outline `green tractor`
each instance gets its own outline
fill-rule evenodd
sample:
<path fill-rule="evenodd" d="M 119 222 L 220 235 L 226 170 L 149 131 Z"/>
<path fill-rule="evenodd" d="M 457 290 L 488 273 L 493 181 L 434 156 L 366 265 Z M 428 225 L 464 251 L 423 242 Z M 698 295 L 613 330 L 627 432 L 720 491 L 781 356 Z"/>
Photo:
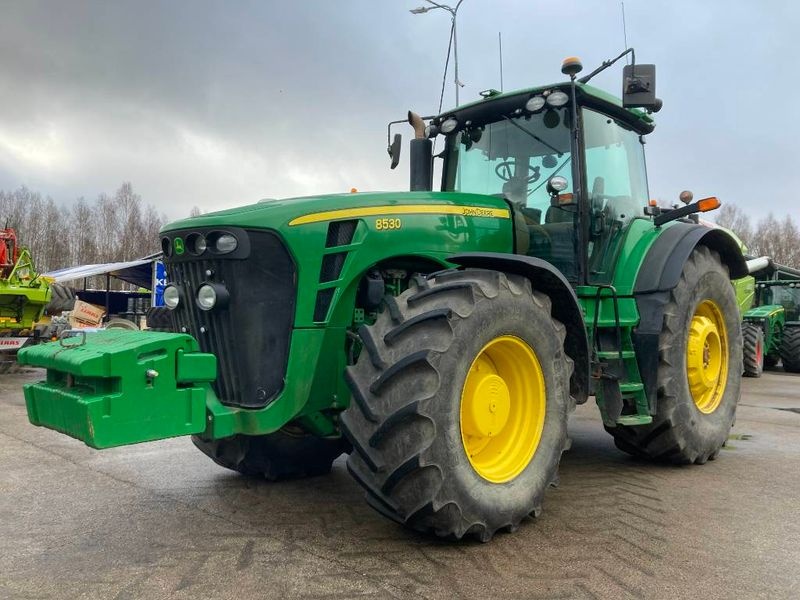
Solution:
<path fill-rule="evenodd" d="M 51 296 L 50 284 L 37 273 L 29 251 L 18 244 L 16 233 L 13 228 L 6 227 L 0 231 L 0 371 L 6 370 L 15 363 L 14 354 L 32 339 L 35 323 L 41 319 Z"/>
<path fill-rule="evenodd" d="M 714 460 L 729 435 L 740 393 L 742 354 L 740 317 L 731 280 L 748 274 L 736 241 L 725 232 L 696 224 L 696 213 L 720 206 L 714 197 L 665 211 L 649 202 L 643 140 L 655 128 L 651 115 L 657 108 L 654 65 L 626 65 L 622 101 L 587 84 L 591 77 L 633 51 L 629 50 L 579 80 L 580 61 L 568 58 L 561 67 L 568 81 L 509 93 L 486 91 L 480 100 L 428 118 L 409 113 L 416 137 L 410 144 L 410 192 L 360 193 L 270 201 L 175 222 L 162 229 L 162 245 L 170 283 L 164 293 L 173 332 L 120 331 L 80 334 L 22 352 L 21 362 L 47 368 L 47 380 L 25 386 L 30 422 L 66 433 L 97 449 L 189 434 L 199 449 L 224 468 L 274 479 L 325 473 L 338 456 L 348 451 L 347 467 L 376 511 L 410 528 L 444 537 L 489 539 L 499 530 L 514 530 L 526 516 L 539 514 L 546 489 L 556 481 L 560 455 L 568 447 L 567 418 L 575 406 L 595 396 L 605 427 L 621 450 L 639 457 L 682 464 Z M 441 191 L 433 191 L 433 162 L 441 161 Z M 395 167 L 401 143 L 398 135 L 388 148 Z M 434 138 L 444 145 L 434 157 Z"/>
<path fill-rule="evenodd" d="M 760 261 L 764 262 L 762 268 L 755 272 L 754 297 L 753 306 L 743 313 L 743 322 L 742 326 L 744 375 L 752 377 L 759 377 L 765 368 L 773 367 L 782 361 L 785 372 L 800 373 L 800 271 L 786 266 L 774 264 L 770 259 L 762 258 L 748 261 L 748 264 Z"/>

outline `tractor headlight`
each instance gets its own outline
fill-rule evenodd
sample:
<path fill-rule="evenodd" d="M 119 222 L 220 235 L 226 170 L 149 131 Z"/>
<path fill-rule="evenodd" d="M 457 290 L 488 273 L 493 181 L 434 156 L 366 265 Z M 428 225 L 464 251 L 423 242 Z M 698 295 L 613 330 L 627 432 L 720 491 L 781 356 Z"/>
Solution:
<path fill-rule="evenodd" d="M 172 240 L 168 237 L 163 237 L 161 241 L 162 249 L 163 254 L 167 257 L 171 257 L 173 253 L 173 249 Z"/>
<path fill-rule="evenodd" d="M 445 134 L 449 134 L 456 129 L 458 125 L 458 121 L 454 118 L 450 117 L 440 124 L 440 128 L 441 132 Z"/>
<path fill-rule="evenodd" d="M 227 233 L 223 233 L 214 241 L 214 250 L 220 254 L 224 254 L 232 252 L 238 247 L 238 241 L 234 235 Z"/>
<path fill-rule="evenodd" d="M 173 310 L 179 305 L 180 301 L 180 291 L 175 285 L 169 285 L 164 288 L 163 293 L 163 300 L 166 307 Z"/>
<path fill-rule="evenodd" d="M 205 283 L 197 290 L 196 302 L 199 308 L 206 311 L 227 306 L 229 299 L 229 294 L 227 290 L 223 285 L 216 283 Z"/>
<path fill-rule="evenodd" d="M 201 234 L 197 233 L 194 233 L 187 237 L 187 246 L 190 252 L 194 255 L 198 256 L 204 253 L 208 247 L 207 239 Z"/>
<path fill-rule="evenodd" d="M 541 95 L 537 95 L 532 97 L 526 102 L 525 107 L 527 111 L 534 113 L 542 109 L 546 102 L 545 98 Z"/>
<path fill-rule="evenodd" d="M 553 107 L 560 107 L 566 104 L 569 100 L 569 96 L 565 92 L 561 91 L 554 91 L 547 96 L 546 101 L 547 104 Z"/>

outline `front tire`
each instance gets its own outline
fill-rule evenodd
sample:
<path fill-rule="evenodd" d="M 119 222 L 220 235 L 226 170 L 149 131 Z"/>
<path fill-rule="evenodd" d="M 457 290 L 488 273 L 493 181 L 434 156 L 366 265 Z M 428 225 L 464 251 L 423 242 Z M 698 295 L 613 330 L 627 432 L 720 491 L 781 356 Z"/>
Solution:
<path fill-rule="evenodd" d="M 744 375 L 750 377 L 761 378 L 765 363 L 763 330 L 756 325 L 749 323 L 744 323 L 742 327 Z"/>
<path fill-rule="evenodd" d="M 717 253 L 700 245 L 694 250 L 684 266 L 678 285 L 672 290 L 670 300 L 665 309 L 663 328 L 659 340 L 659 357 L 657 411 L 650 425 L 631 427 L 622 426 L 606 429 L 613 435 L 618 448 L 634 456 L 681 464 L 702 463 L 715 458 L 726 441 L 733 423 L 740 394 L 742 366 L 742 339 L 738 308 L 727 270 Z"/>
<path fill-rule="evenodd" d="M 423 280 L 396 298 L 387 298 L 388 309 L 379 315 L 374 325 L 359 329 L 365 347 L 356 364 L 345 373 L 353 395 L 352 406 L 342 415 L 342 427 L 355 449 L 348 459 L 348 469 L 365 490 L 368 503 L 384 516 L 416 530 L 458 540 L 468 534 L 486 542 L 500 529 L 514 530 L 525 516 L 539 514 L 547 486 L 555 480 L 560 456 L 565 447 L 567 414 L 574 405 L 568 393 L 572 363 L 563 350 L 566 327 L 552 318 L 550 298 L 531 289 L 528 279 L 491 270 L 444 271 Z"/>
<path fill-rule="evenodd" d="M 287 427 L 272 434 L 256 436 L 237 435 L 216 440 L 206 440 L 198 436 L 191 436 L 194 445 L 220 466 L 248 476 L 262 476 L 270 481 L 308 477 L 326 474 L 330 472 L 333 461 L 342 454 L 350 450 L 349 445 L 343 438 L 321 438 L 291 427 Z"/>
<path fill-rule="evenodd" d="M 782 364 L 785 371 L 792 373 L 800 373 L 800 326 L 788 326 L 784 328 L 783 333 L 780 350 Z"/>

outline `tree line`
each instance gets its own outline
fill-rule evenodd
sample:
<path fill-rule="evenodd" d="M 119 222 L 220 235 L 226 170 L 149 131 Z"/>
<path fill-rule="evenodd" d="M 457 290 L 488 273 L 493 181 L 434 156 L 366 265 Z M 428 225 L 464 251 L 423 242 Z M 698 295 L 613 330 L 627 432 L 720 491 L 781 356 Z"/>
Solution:
<path fill-rule="evenodd" d="M 167 219 L 152 206 L 143 203 L 140 195 L 135 193 L 130 182 L 125 182 L 112 194 L 101 193 L 92 203 L 81 197 L 69 205 L 62 205 L 25 187 L 10 191 L 0 191 L 0 226 L 15 228 L 19 244 L 29 248 L 38 272 L 42 273 L 78 265 L 132 260 L 158 252 L 160 248 L 158 232 Z"/>
<path fill-rule="evenodd" d="M 770 256 L 776 263 L 800 269 L 800 230 L 790 215 L 778 219 L 771 213 L 753 224 L 749 216 L 741 208 L 734 204 L 726 204 L 717 211 L 716 218 L 716 223 L 733 231 L 737 234 L 748 248 L 748 254 L 755 257 L 764 256 Z"/>

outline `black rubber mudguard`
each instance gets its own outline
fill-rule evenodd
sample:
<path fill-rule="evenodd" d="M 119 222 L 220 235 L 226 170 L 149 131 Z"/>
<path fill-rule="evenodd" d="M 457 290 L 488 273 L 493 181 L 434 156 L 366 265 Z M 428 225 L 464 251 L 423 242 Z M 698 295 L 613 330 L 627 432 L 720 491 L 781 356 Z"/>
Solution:
<path fill-rule="evenodd" d="M 634 288 L 634 293 L 640 318 L 640 322 L 632 336 L 638 364 L 651 412 L 655 412 L 655 402 L 657 394 L 658 343 L 663 324 L 664 308 L 669 300 L 670 292 L 678 283 L 684 266 L 695 247 L 702 244 L 719 253 L 723 263 L 728 267 L 731 279 L 737 279 L 748 275 L 747 265 L 736 240 L 724 230 L 693 223 L 678 222 L 666 229 L 650 249 L 643 262 L 638 274 Z"/>

